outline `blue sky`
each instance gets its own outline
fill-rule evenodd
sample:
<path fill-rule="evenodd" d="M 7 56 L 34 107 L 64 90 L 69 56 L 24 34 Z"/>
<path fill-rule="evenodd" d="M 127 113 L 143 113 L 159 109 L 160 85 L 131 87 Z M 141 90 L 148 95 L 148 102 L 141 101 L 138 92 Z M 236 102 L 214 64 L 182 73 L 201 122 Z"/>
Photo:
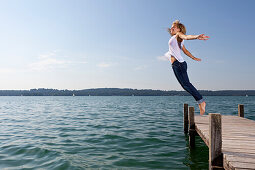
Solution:
<path fill-rule="evenodd" d="M 1 80 L 0 89 L 20 89 L 43 88 L 72 89 L 102 88 L 106 87 L 171 90 L 182 90 L 173 73 L 170 62 L 161 57 L 168 51 L 168 41 L 170 37 L 166 30 L 174 20 L 178 19 L 187 27 L 187 34 L 199 34 L 203 33 L 212 37 L 207 41 L 192 40 L 184 42 L 186 47 L 194 56 L 203 59 L 200 63 L 183 55 L 188 64 L 188 71 L 191 82 L 199 89 L 203 90 L 254 89 L 255 85 L 255 72 L 254 37 L 255 24 L 254 19 L 255 15 L 254 11 L 255 1 L 249 0 L 204 1 L 152 0 L 39 0 L 11 0 L 9 1 L 0 1 L 0 43 L 1 51 L 0 74 Z"/>

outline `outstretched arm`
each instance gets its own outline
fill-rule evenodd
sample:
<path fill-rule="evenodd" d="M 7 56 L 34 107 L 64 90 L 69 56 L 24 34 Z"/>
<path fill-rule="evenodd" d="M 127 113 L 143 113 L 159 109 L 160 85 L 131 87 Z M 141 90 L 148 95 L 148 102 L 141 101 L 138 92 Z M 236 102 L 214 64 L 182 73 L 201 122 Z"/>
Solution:
<path fill-rule="evenodd" d="M 185 47 L 184 44 L 182 48 L 182 49 L 185 54 L 194 60 L 198 61 L 202 61 L 200 60 L 202 59 L 194 57 Z"/>
<path fill-rule="evenodd" d="M 180 38 L 186 40 L 191 40 L 195 39 L 204 40 L 208 40 L 210 37 L 203 34 L 197 35 L 186 35 L 181 32 L 178 32 L 176 35 Z"/>

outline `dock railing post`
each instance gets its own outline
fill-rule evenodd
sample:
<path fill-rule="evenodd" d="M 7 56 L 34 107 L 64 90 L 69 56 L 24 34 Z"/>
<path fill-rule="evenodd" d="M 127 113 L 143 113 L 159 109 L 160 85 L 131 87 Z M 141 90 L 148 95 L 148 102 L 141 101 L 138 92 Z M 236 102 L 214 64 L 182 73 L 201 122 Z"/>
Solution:
<path fill-rule="evenodd" d="M 244 117 L 244 105 L 243 104 L 239 104 L 238 107 L 238 113 L 239 117 Z"/>
<path fill-rule="evenodd" d="M 195 122 L 194 111 L 194 107 L 189 107 L 189 144 L 191 148 L 194 148 L 195 146 L 195 133 L 196 135 L 195 128 Z"/>
<path fill-rule="evenodd" d="M 184 133 L 187 134 L 188 132 L 188 104 L 184 104 L 184 109 L 183 112 L 184 114 L 183 117 L 184 115 L 183 119 Z"/>
<path fill-rule="evenodd" d="M 210 113 L 209 116 L 209 170 L 211 170 L 218 169 L 223 167 L 223 163 L 222 144 L 222 126 L 221 115 L 218 113 Z"/>

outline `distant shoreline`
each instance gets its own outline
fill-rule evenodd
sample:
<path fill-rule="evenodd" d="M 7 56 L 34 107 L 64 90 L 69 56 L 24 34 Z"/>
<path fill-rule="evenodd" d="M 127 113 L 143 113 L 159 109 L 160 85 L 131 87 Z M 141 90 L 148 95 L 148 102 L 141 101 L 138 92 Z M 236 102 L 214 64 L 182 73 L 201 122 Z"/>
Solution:
<path fill-rule="evenodd" d="M 54 89 L 38 88 L 40 89 L 20 90 L 0 90 L 0 96 L 191 96 L 185 91 L 178 91 L 174 90 L 168 91 L 163 90 L 141 89 L 117 88 L 97 88 L 93 89 L 75 90 L 62 90 Z M 204 96 L 255 96 L 255 90 L 220 90 L 216 91 L 208 90 L 199 90 L 200 94 Z"/>

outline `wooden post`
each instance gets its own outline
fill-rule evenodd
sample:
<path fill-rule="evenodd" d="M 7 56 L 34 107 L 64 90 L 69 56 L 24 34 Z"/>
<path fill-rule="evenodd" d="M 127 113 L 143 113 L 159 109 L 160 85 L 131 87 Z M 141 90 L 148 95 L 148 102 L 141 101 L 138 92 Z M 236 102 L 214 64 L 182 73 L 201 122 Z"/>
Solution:
<path fill-rule="evenodd" d="M 239 104 L 238 107 L 238 113 L 239 117 L 244 117 L 244 105 L 243 104 Z"/>
<path fill-rule="evenodd" d="M 195 130 L 195 126 L 194 111 L 194 107 L 189 107 L 189 144 L 191 148 L 194 148 L 195 146 L 195 133 L 196 135 Z"/>
<path fill-rule="evenodd" d="M 222 126 L 221 115 L 218 113 L 210 113 L 209 116 L 209 170 L 219 169 L 223 167 L 223 162 L 222 145 Z"/>
<path fill-rule="evenodd" d="M 184 114 L 183 121 L 184 125 L 183 123 L 184 129 L 184 133 L 187 134 L 188 132 L 188 104 L 184 104 L 184 112 L 183 110 Z"/>

